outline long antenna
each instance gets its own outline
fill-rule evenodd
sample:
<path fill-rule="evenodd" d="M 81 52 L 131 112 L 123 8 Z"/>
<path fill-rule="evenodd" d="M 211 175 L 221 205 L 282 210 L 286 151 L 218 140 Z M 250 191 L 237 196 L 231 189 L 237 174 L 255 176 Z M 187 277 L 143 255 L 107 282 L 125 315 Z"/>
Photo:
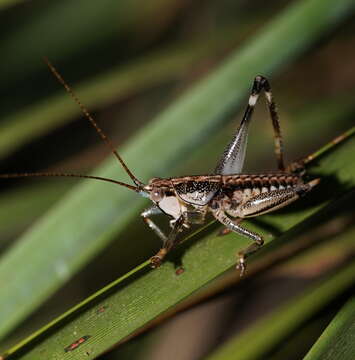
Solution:
<path fill-rule="evenodd" d="M 109 182 L 120 185 L 135 191 L 138 192 L 140 191 L 140 188 L 132 185 L 127 184 L 122 182 L 107 178 L 96 176 L 85 175 L 69 173 L 59 173 L 41 172 L 37 172 L 35 173 L 18 173 L 0 174 L 0 178 L 10 179 L 11 178 L 35 177 L 70 177 L 81 178 L 92 179 Z"/>
<path fill-rule="evenodd" d="M 96 130 L 99 135 L 106 144 L 110 149 L 124 169 L 129 176 L 136 185 L 138 187 L 141 189 L 144 185 L 141 181 L 137 179 L 129 169 L 121 157 L 116 150 L 111 141 L 102 130 L 98 125 L 84 105 L 80 101 L 71 88 L 62 77 L 54 66 L 50 62 L 45 56 L 44 60 L 50 70 L 53 74 L 64 87 L 65 89 L 79 106 L 82 112 L 87 118 Z M 127 184 L 123 185 L 127 187 Z"/>

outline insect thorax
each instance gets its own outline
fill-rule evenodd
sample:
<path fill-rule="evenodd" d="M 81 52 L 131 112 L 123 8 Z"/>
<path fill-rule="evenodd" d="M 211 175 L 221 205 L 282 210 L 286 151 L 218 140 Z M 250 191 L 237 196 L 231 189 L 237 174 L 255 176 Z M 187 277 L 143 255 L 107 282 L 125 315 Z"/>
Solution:
<path fill-rule="evenodd" d="M 151 200 L 165 213 L 177 218 L 181 215 L 185 216 L 187 221 L 191 223 L 200 223 L 207 210 L 208 204 L 221 186 L 220 176 L 219 176 L 209 182 L 208 176 L 194 177 L 188 177 L 165 179 L 153 178 L 148 184 L 147 189 L 150 193 Z"/>

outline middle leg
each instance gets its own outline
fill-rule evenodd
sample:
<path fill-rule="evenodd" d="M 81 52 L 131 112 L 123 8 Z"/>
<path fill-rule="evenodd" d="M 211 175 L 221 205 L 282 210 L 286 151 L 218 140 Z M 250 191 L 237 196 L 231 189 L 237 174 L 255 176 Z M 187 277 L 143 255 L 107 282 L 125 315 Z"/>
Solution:
<path fill-rule="evenodd" d="M 217 209 L 212 212 L 213 216 L 220 222 L 229 230 L 244 236 L 254 241 L 253 243 L 246 248 L 238 252 L 238 257 L 239 259 L 236 268 L 241 271 L 240 276 L 244 275 L 246 269 L 246 265 L 245 260 L 249 255 L 257 251 L 264 243 L 264 242 L 261 236 L 239 225 L 243 219 L 239 218 L 235 220 L 233 220 L 226 215 L 223 210 Z"/>

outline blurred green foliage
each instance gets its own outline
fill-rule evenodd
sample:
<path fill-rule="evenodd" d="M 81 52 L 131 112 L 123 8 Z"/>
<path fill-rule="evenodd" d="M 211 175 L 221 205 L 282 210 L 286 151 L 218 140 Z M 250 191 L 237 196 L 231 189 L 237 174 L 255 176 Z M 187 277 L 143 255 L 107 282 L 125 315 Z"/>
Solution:
<path fill-rule="evenodd" d="M 281 117 L 289 159 L 300 157 L 317 148 L 352 124 L 354 115 L 352 57 L 354 53 L 354 25 L 348 19 L 354 8 L 353 1 L 342 0 L 337 2 L 314 0 L 296 1 L 288 7 L 281 1 L 262 2 L 154 0 L 147 2 L 136 0 L 89 2 L 85 0 L 52 2 L 37 0 L 31 1 L 0 1 L 0 51 L 1 55 L 0 84 L 1 101 L 0 142 L 1 172 L 56 170 L 84 172 L 91 171 L 108 153 L 88 124 L 79 117 L 79 109 L 52 77 L 42 60 L 45 55 L 55 64 L 118 147 L 138 178 L 209 172 L 239 121 L 232 116 L 243 107 L 252 78 L 259 72 L 270 76 Z M 1 353 L 77 303 L 148 258 L 160 247 L 157 240 L 136 218 L 145 203 L 128 192 L 105 184 L 88 183 L 76 186 L 69 180 L 48 179 L 44 184 L 27 179 L 23 181 L 1 181 L 0 208 L 0 282 L 0 305 Z M 261 170 L 273 168 L 271 129 L 262 111 L 256 111 L 248 152 L 248 168 Z M 348 190 L 353 178 L 349 163 L 350 155 L 335 148 L 334 160 L 327 167 L 327 184 L 336 174 L 345 181 L 339 192 Z M 232 265 L 234 250 L 246 242 L 227 237 L 211 252 L 218 252 L 224 265 L 211 279 Z M 112 159 L 94 173 L 125 181 L 126 176 Z M 137 319 L 130 318 L 122 334 L 127 334 L 134 330 L 144 314 L 155 308 L 145 304 L 136 308 Z M 154 333 L 131 344 L 131 350 L 145 343 L 145 358 L 161 346 L 154 341 Z M 262 218 L 264 225 L 277 227 L 279 232 L 291 225 L 282 214 Z M 97 353 L 92 349 L 87 358 L 92 358 L 119 340 L 120 336 L 107 342 L 97 339 Z M 50 338 L 63 349 L 70 339 L 54 332 Z M 104 358 L 131 358 L 124 346 Z M 160 286 L 163 276 L 160 271 L 147 275 L 156 279 L 151 283 Z M 202 257 L 195 264 L 203 273 L 208 265 Z M 173 306 L 178 298 L 161 305 L 159 312 Z M 307 349 L 300 349 L 289 358 L 300 359 Z M 175 275 L 170 262 L 160 270 Z M 227 326 L 220 328 L 220 338 L 225 338 L 229 332 Z M 254 296 L 260 300 L 257 306 L 263 310 L 263 301 L 256 288 Z M 221 342 L 204 346 L 205 355 Z M 196 282 L 184 296 L 206 283 Z M 336 192 L 331 186 L 323 190 L 323 196 Z M 201 239 L 192 249 L 202 247 L 206 240 Z M 94 330 L 103 334 L 108 330 L 103 326 Z M 55 356 L 51 348 L 46 347 L 47 356 Z M 59 359 L 76 354 L 62 352 Z M 137 276 L 136 287 L 145 278 Z M 142 357 L 142 351 L 134 352 L 137 359 Z M 331 255 L 327 254 L 318 260 L 323 262 Z M 275 285 L 271 292 L 282 291 Z M 75 330 L 80 338 L 80 326 Z M 33 351 L 42 351 L 40 345 Z"/>

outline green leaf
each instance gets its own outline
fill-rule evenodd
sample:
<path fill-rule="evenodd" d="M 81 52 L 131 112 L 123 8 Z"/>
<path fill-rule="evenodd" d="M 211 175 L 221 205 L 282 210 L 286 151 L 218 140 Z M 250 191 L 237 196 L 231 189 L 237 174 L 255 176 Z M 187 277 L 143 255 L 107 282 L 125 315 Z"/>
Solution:
<path fill-rule="evenodd" d="M 122 150 L 122 155 L 139 178 L 147 179 L 154 176 L 166 174 L 189 153 L 192 148 L 205 141 L 212 132 L 224 122 L 228 114 L 234 111 L 244 97 L 252 79 L 259 72 L 267 75 L 280 69 L 306 49 L 354 8 L 353 1 L 341 0 L 335 4 L 329 0 L 306 0 L 291 6 L 260 32 L 259 36 L 237 51 L 215 72 L 188 92 L 150 124 L 139 132 Z M 77 187 L 27 233 L 4 255 L 0 264 L 0 284 L 7 284 L 0 289 L 0 337 L 4 336 L 35 309 L 78 270 L 112 240 L 114 235 L 124 230 L 127 223 L 137 214 L 144 202 L 126 190 L 104 184 L 88 183 Z M 116 310 L 117 314 L 124 317 L 124 322 L 115 317 L 115 328 L 107 325 L 106 329 L 120 331 L 121 336 L 129 333 L 210 280 L 234 264 L 234 250 L 245 245 L 245 240 L 231 242 L 227 237 L 222 241 L 212 236 L 193 247 L 194 251 L 186 253 L 184 263 L 188 271 L 176 280 L 172 265 L 168 263 L 157 271 L 149 273 L 151 284 L 163 284 L 171 298 L 162 298 L 156 288 L 146 285 L 142 279 L 131 284 L 132 293 L 126 290 L 120 293 L 124 306 Z M 118 170 L 116 162 L 110 159 L 95 174 L 124 180 L 124 172 Z M 117 340 L 118 336 L 99 340 L 102 348 Z M 346 172 L 340 172 L 339 177 L 344 181 L 350 179 L 351 169 Z M 285 223 L 286 228 L 301 219 L 297 218 Z M 60 340 L 64 342 L 70 339 L 68 335 Z M 143 310 L 138 317 L 137 306 Z M 149 310 L 148 304 L 157 305 Z M 302 218 L 311 213 L 302 213 Z M 209 266 L 212 259 L 215 266 Z M 187 284 L 181 285 L 184 278 Z M 124 245 L 124 236 L 120 238 Z M 216 252 L 217 247 L 223 251 Z"/>
<path fill-rule="evenodd" d="M 33 184 L 10 191 L 0 196 L 0 231 L 2 238 L 0 241 L 0 247 L 2 246 L 3 239 L 6 238 L 13 233 L 17 233 L 37 218 L 57 200 L 66 193 L 73 184 L 69 182 L 55 181 L 48 183 L 39 182 L 38 184 Z"/>
<path fill-rule="evenodd" d="M 325 360 L 351 360 L 354 358 L 355 350 L 355 297 L 352 297 L 343 307 L 331 322 L 303 360 L 314 360 L 318 359 Z"/>

